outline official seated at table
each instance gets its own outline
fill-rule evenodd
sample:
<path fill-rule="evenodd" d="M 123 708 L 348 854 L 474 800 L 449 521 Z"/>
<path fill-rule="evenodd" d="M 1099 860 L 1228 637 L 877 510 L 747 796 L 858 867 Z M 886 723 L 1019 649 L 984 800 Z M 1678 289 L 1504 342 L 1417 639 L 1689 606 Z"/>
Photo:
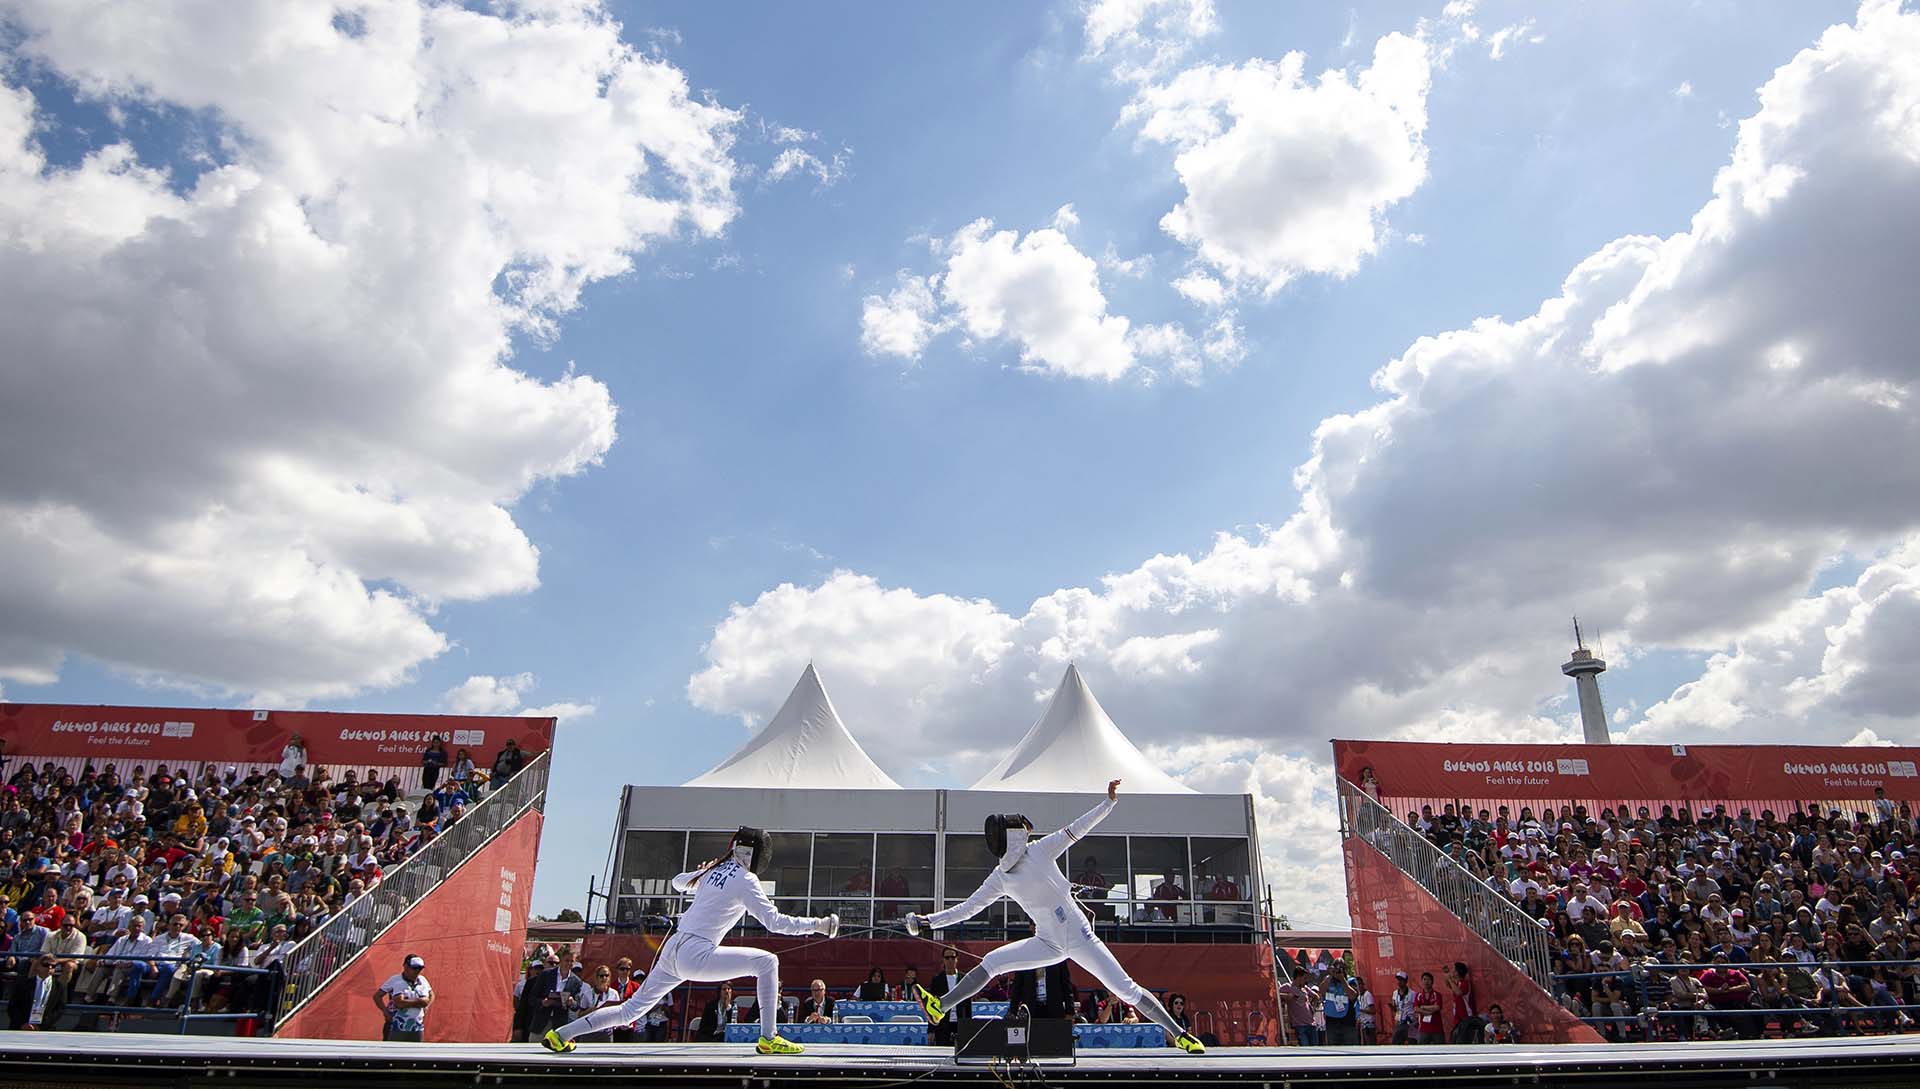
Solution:
<path fill-rule="evenodd" d="M 726 982 L 721 984 L 719 994 L 705 1006 L 696 1037 L 704 1041 L 720 1042 L 726 1040 L 726 1025 L 745 1020 L 736 1006 L 733 983 Z M 757 1016 L 751 1019 L 757 1022 Z"/>
<path fill-rule="evenodd" d="M 1076 1019 L 1076 998 L 1068 965 L 1065 961 L 1042 969 L 1030 969 L 1010 974 L 1009 1017 L 1017 1016 L 1017 1012 L 1024 1004 L 1033 1018 L 1058 1019 Z"/>
<path fill-rule="evenodd" d="M 892 997 L 882 969 L 877 965 L 870 968 L 869 976 L 857 989 L 856 997 L 862 1001 L 885 1001 Z"/>
<path fill-rule="evenodd" d="M 824 980 L 814 979 L 811 983 L 809 996 L 800 1003 L 799 1014 L 801 1023 L 832 1023 L 835 1015 L 835 1000 L 828 994 Z"/>

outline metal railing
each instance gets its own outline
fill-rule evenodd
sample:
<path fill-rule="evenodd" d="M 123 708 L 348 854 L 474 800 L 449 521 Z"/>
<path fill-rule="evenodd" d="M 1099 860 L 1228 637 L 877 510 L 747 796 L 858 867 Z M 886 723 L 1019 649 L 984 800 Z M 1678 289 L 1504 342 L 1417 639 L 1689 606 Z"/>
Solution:
<path fill-rule="evenodd" d="M 1552 990 L 1553 962 L 1549 933 L 1502 893 L 1440 850 L 1437 846 L 1351 782 L 1338 777 L 1342 837 L 1356 837 L 1369 844 L 1545 990 Z"/>
<path fill-rule="evenodd" d="M 276 1023 L 283 1023 L 411 908 L 525 812 L 543 803 L 549 768 L 549 753 L 540 753 L 512 778 L 500 784 L 459 820 L 382 876 L 381 880 L 300 942 L 283 957 L 287 978 Z"/>
<path fill-rule="evenodd" d="M 1778 1021 L 1783 1034 L 1791 1035 L 1794 1024 L 1821 1035 L 1843 1035 L 1869 1024 L 1883 1032 L 1920 1032 L 1911 1013 L 1913 1006 L 1862 1001 L 1854 991 L 1853 979 L 1880 970 L 1890 976 L 1903 976 L 1914 969 L 1914 962 L 1898 960 L 1673 964 L 1648 960 L 1623 970 L 1555 974 L 1556 999 L 1564 992 L 1589 990 L 1602 979 L 1620 982 L 1622 1013 L 1600 1013 L 1592 1007 L 1581 1019 L 1615 1042 L 1658 1039 L 1669 1027 L 1682 1040 L 1728 1023 L 1749 1036 L 1760 1036 L 1768 1020 Z M 1698 975 L 1714 968 L 1738 970 L 1747 977 L 1745 1004 L 1714 1006 L 1710 987 L 1695 1005 L 1676 1006 L 1672 997 L 1672 980 L 1683 967 Z M 1772 972 L 1780 973 L 1778 991 L 1769 995 L 1760 991 L 1759 976 Z M 1815 997 L 1803 1000 L 1793 993 L 1795 983 Z"/>

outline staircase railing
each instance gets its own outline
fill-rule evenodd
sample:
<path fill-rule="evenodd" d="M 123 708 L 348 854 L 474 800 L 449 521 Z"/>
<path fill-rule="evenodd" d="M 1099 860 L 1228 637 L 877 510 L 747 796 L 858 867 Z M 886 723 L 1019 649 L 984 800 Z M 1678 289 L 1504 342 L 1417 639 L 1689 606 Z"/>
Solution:
<path fill-rule="evenodd" d="M 1369 795 L 1343 777 L 1338 779 L 1342 837 L 1358 837 L 1373 847 L 1550 994 L 1553 988 L 1553 963 L 1548 931 L 1519 909 L 1507 896 L 1467 869 Z"/>
<path fill-rule="evenodd" d="M 550 764 L 548 753 L 540 753 L 509 780 L 500 784 L 452 825 L 385 874 L 381 880 L 289 950 L 283 960 L 287 975 L 276 1024 L 284 1023 L 410 909 L 523 814 L 543 805 Z"/>

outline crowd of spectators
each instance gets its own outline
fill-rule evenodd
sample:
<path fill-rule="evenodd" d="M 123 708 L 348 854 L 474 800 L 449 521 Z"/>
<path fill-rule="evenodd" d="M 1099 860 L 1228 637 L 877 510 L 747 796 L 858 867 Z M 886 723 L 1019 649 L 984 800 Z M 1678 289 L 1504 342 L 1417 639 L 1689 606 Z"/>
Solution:
<path fill-rule="evenodd" d="M 108 1028 L 144 1010 L 221 1014 L 251 1013 L 269 1024 L 282 991 L 288 951 L 380 881 L 384 873 L 459 819 L 484 789 L 485 775 L 456 768 L 425 794 L 403 792 L 398 778 L 377 769 L 332 771 L 307 764 L 304 741 L 295 734 L 277 766 L 244 771 L 235 765 L 83 767 L 76 773 L 49 762 L 12 767 L 0 742 L 0 967 L 8 972 L 11 1028 L 52 1027 L 62 1012 L 78 1019 L 77 1028 Z M 511 741 L 496 764 L 510 775 L 525 761 Z"/>
<path fill-rule="evenodd" d="M 1499 892 L 1548 932 L 1560 1004 L 1612 1039 L 1911 1031 L 1920 999 L 1920 871 L 1912 809 L 1877 790 L 1873 801 L 1855 812 L 1807 801 L 1786 812 L 1717 804 L 1694 811 L 1684 804 L 1601 807 L 1502 805 L 1493 811 L 1449 805 L 1406 813 L 1407 824 Z"/>

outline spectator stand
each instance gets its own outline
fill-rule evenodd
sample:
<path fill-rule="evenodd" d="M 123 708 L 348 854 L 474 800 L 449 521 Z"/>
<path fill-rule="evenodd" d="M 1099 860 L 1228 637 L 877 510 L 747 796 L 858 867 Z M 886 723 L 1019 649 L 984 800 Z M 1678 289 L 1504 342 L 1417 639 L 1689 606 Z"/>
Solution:
<path fill-rule="evenodd" d="M 1715 969 L 1736 968 L 1750 979 L 1766 971 L 1813 973 L 1824 970 L 1838 970 L 1849 982 L 1869 978 L 1875 971 L 1910 977 L 1917 965 L 1912 960 L 1871 960 L 1867 961 L 1760 962 L 1684 964 L 1660 962 L 1638 964 L 1626 971 L 1555 974 L 1555 993 L 1562 1001 L 1579 1000 L 1576 1012 L 1607 1039 L 1622 1042 L 1696 1038 L 1700 1035 L 1791 1038 L 1800 1036 L 1913 1031 L 1919 1007 L 1897 1002 L 1875 1004 L 1851 996 L 1851 988 L 1818 987 L 1827 1000 L 1770 1005 L 1756 997 L 1747 1005 L 1716 1008 L 1704 1000 L 1699 1006 L 1676 1007 L 1671 999 L 1671 981 L 1683 967 L 1696 975 Z M 1602 980 L 1620 981 L 1631 1013 L 1601 1015 L 1575 996 Z"/>
<path fill-rule="evenodd" d="M 1725 1035 L 1753 1037 L 1912 1031 L 1920 1017 L 1920 862 L 1914 817 L 1917 749 L 1859 750 L 1785 746 L 1462 746 L 1335 742 L 1337 761 L 1391 768 L 1365 791 L 1339 776 L 1343 832 L 1376 848 L 1347 854 L 1351 896 L 1376 908 L 1363 947 L 1378 979 L 1393 968 L 1442 971 L 1434 936 L 1458 922 L 1543 986 L 1554 1016 L 1566 1014 L 1610 1041 Z M 1533 787 L 1519 797 L 1431 796 L 1442 785 L 1496 782 Z M 1673 990 L 1683 968 L 1690 982 L 1682 999 Z M 1408 895 L 1403 878 L 1440 903 Z M 1479 995 L 1480 1003 L 1519 997 L 1509 993 Z M 1651 792 L 1663 785 L 1687 790 L 1675 797 Z M 1550 968 L 1539 972 L 1542 945 Z"/>

